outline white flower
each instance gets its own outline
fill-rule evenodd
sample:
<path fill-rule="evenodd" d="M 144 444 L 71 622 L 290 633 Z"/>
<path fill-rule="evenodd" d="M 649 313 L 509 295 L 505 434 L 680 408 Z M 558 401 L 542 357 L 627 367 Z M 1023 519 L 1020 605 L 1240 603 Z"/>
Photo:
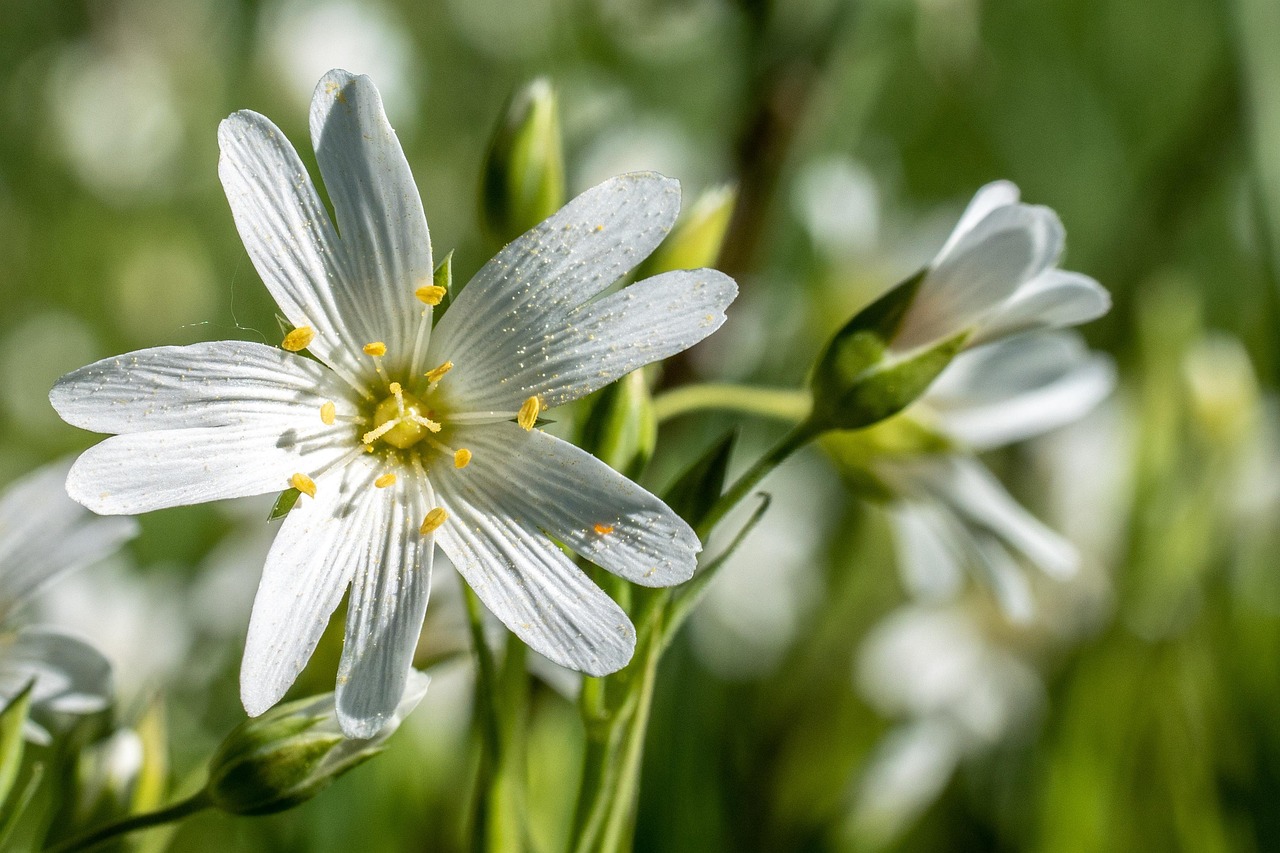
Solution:
<path fill-rule="evenodd" d="M 903 352 L 945 341 L 968 329 L 972 334 L 965 344 L 974 346 L 1034 328 L 1060 328 L 1080 324 L 1104 315 L 1110 308 L 1110 295 L 1093 278 L 1055 268 L 1064 247 L 1065 232 L 1058 217 L 1050 208 L 1019 203 L 1019 189 L 1008 181 L 998 181 L 979 189 L 942 249 L 925 270 L 917 292 L 893 340 L 892 349 Z"/>
<path fill-rule="evenodd" d="M 32 710 L 76 714 L 97 712 L 107 706 L 111 700 L 110 665 L 97 650 L 71 634 L 40 626 L 17 627 L 14 611 L 61 574 L 81 568 L 105 558 L 138 532 L 134 519 L 96 519 L 67 498 L 63 485 L 68 470 L 66 465 L 54 463 L 12 484 L 0 497 L 0 705 L 5 704 L 33 681 Z M 37 723 L 29 723 L 26 732 L 29 739 L 47 743 L 49 734 Z"/>
<path fill-rule="evenodd" d="M 438 303 L 426 219 L 405 158 L 370 79 L 334 70 L 319 81 L 311 111 L 312 144 L 337 218 L 336 229 L 294 149 L 269 119 L 250 111 L 235 113 L 220 126 L 220 172 L 241 237 L 263 281 L 295 329 L 283 342 L 287 350 L 307 349 L 317 360 L 254 343 L 222 342 L 145 350 L 100 362 L 65 376 L 50 395 L 61 416 L 80 427 L 117 434 L 83 454 L 67 479 L 71 495 L 98 513 L 126 513 L 297 488 L 306 494 L 286 518 L 267 559 L 251 619 L 241 673 L 242 701 L 253 716 L 279 700 L 305 664 L 348 585 L 351 593 L 336 699 L 344 733 L 359 738 L 379 730 L 399 702 L 426 606 L 433 548 L 437 542 L 482 600 L 519 638 L 558 663 L 599 676 L 626 664 L 636 639 L 627 615 L 577 568 L 557 542 L 621 577 L 650 587 L 679 583 L 691 575 L 699 542 L 691 529 L 655 497 L 588 454 L 534 428 L 539 411 L 576 399 L 649 362 L 678 353 L 717 329 L 737 289 L 731 279 L 711 270 L 669 272 L 602 296 L 605 289 L 649 254 L 673 225 L 679 206 L 678 183 L 649 172 L 620 176 L 589 190 L 501 251 L 458 293 L 433 331 L 431 306 Z"/>
<path fill-rule="evenodd" d="M 992 587 L 1005 611 L 1014 619 L 1029 620 L 1033 611 L 1032 594 L 1015 554 L 1022 557 L 1051 576 L 1061 578 L 1074 574 L 1080 558 L 1074 546 L 1028 513 L 971 452 L 990 449 L 1036 436 L 1082 418 L 1109 394 L 1115 383 L 1114 366 L 1108 357 L 1090 352 L 1079 337 L 1066 332 L 1024 334 L 960 354 L 906 416 L 925 422 L 952 442 L 955 449 L 947 452 L 885 457 L 874 462 L 875 471 L 897 497 L 889 510 L 908 588 L 926 599 L 940 600 L 954 596 L 962 581 L 964 565 L 973 568 Z"/>

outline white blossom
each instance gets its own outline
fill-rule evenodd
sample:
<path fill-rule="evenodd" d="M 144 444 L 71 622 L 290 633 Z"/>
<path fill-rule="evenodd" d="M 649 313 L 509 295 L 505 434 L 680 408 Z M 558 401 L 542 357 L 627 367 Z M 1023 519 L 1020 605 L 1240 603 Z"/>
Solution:
<path fill-rule="evenodd" d="M 433 330 L 432 306 L 438 303 L 427 222 L 403 153 L 371 80 L 335 70 L 319 81 L 311 111 L 311 141 L 337 221 L 333 222 L 297 154 L 274 123 L 251 111 L 235 113 L 220 126 L 220 174 L 241 236 L 259 274 L 293 327 L 280 349 L 242 341 L 147 349 L 99 362 L 64 376 L 50 397 L 65 420 L 87 429 L 116 434 L 80 456 L 67 481 L 72 496 L 99 513 L 128 513 L 296 488 L 305 494 L 285 519 L 268 556 L 251 617 L 241 674 L 242 701 L 252 716 L 278 702 L 305 664 L 348 587 L 351 593 L 335 701 L 345 734 L 365 738 L 382 727 L 400 700 L 425 611 L 434 546 L 438 544 L 484 603 L 519 637 L 557 663 L 598 676 L 619 669 L 632 655 L 636 634 L 625 613 L 578 568 L 557 543 L 627 580 L 652 587 L 678 583 L 690 577 L 700 545 L 692 530 L 659 500 L 586 453 L 535 428 L 540 411 L 574 400 L 652 361 L 678 353 L 718 329 L 737 290 L 731 278 L 710 270 L 670 272 L 603 294 L 661 242 L 679 212 L 679 184 L 653 173 L 624 174 L 591 189 L 499 252 L 455 297 Z"/>

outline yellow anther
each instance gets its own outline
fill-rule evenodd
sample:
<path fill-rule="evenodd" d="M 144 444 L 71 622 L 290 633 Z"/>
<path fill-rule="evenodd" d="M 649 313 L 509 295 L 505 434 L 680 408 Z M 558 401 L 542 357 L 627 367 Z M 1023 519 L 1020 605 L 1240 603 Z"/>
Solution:
<path fill-rule="evenodd" d="M 447 518 L 447 513 L 443 507 L 435 507 L 427 513 L 420 527 L 420 533 L 424 535 L 431 533 L 443 525 Z"/>
<path fill-rule="evenodd" d="M 424 303 L 431 306 L 436 306 L 441 303 L 446 293 L 446 288 L 435 285 L 426 285 L 415 289 L 415 296 Z"/>
<path fill-rule="evenodd" d="M 304 350 L 314 339 L 316 335 L 315 330 L 307 326 L 302 326 L 294 329 L 285 336 L 281 344 L 282 349 L 292 352 L 298 352 Z"/>
<path fill-rule="evenodd" d="M 394 484 L 397 478 L 394 473 L 387 473 L 378 477 L 374 482 L 374 486 L 380 489 L 385 488 Z"/>
<path fill-rule="evenodd" d="M 322 422 L 326 425 L 334 425 L 336 418 L 336 405 L 331 401 L 327 401 L 321 406 L 320 415 Z"/>
<path fill-rule="evenodd" d="M 445 361 L 444 363 L 428 372 L 425 376 L 431 384 L 439 382 L 441 378 L 453 368 L 454 364 L 452 361 Z"/>
<path fill-rule="evenodd" d="M 363 352 L 368 355 L 376 357 L 380 357 L 385 355 L 387 351 L 385 343 L 378 341 L 369 343 L 363 346 Z"/>
<path fill-rule="evenodd" d="M 538 415 L 542 408 L 541 403 L 537 397 L 533 396 L 528 398 L 522 405 L 517 416 L 517 422 L 520 427 L 527 431 L 531 430 L 537 422 Z"/>
<path fill-rule="evenodd" d="M 596 533 L 602 536 L 607 535 L 613 532 L 614 526 L 601 523 L 597 523 L 592 527 Z"/>
<path fill-rule="evenodd" d="M 470 462 L 472 458 L 472 452 L 468 449 L 462 448 L 454 452 L 454 464 L 457 469 L 465 468 Z"/>
<path fill-rule="evenodd" d="M 312 498 L 315 498 L 317 490 L 315 482 L 308 475 L 301 473 L 294 473 L 290 479 L 291 485 L 299 491 L 307 495 Z"/>

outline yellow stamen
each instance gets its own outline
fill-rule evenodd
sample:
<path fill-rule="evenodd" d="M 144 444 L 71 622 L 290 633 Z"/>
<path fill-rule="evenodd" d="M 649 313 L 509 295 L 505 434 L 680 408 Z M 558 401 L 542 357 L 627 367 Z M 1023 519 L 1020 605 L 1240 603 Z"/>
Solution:
<path fill-rule="evenodd" d="M 465 468 L 470 462 L 472 458 L 472 452 L 468 449 L 462 448 L 454 452 L 454 464 L 457 469 Z"/>
<path fill-rule="evenodd" d="M 307 495 L 312 498 L 315 498 L 317 491 L 316 483 L 308 476 L 302 473 L 294 473 L 290 479 L 291 485 L 299 491 Z"/>
<path fill-rule="evenodd" d="M 424 303 L 431 306 L 436 306 L 441 303 L 446 293 L 445 288 L 437 285 L 426 285 L 415 289 L 415 296 Z"/>
<path fill-rule="evenodd" d="M 601 523 L 596 523 L 593 528 L 596 533 L 602 536 L 612 533 L 614 529 L 613 525 L 608 525 Z"/>
<path fill-rule="evenodd" d="M 327 401 L 321 406 L 320 415 L 322 422 L 326 425 L 334 425 L 336 418 L 336 405 L 331 401 Z"/>
<path fill-rule="evenodd" d="M 314 339 L 316 335 L 315 330 L 305 325 L 294 329 L 285 336 L 281 344 L 282 349 L 292 352 L 299 352 L 305 349 Z"/>
<path fill-rule="evenodd" d="M 388 350 L 384 342 L 372 342 L 363 346 L 363 352 L 368 355 L 376 357 L 380 357 L 385 355 Z"/>
<path fill-rule="evenodd" d="M 533 396 L 528 398 L 522 405 L 517 416 L 517 422 L 520 427 L 529 432 L 536 423 L 541 408 L 541 403 L 537 397 Z"/>
<path fill-rule="evenodd" d="M 441 507 L 435 507 L 427 513 L 420 528 L 420 533 L 424 535 L 431 533 L 443 525 L 447 517 L 447 512 Z"/>
<path fill-rule="evenodd" d="M 386 473 L 386 474 L 379 476 L 374 482 L 375 487 L 380 489 L 385 488 L 394 484 L 397 478 L 394 473 Z"/>
<path fill-rule="evenodd" d="M 447 361 L 430 371 L 425 375 L 429 382 L 433 384 L 439 382 L 441 378 L 453 368 L 454 364 L 452 361 Z"/>

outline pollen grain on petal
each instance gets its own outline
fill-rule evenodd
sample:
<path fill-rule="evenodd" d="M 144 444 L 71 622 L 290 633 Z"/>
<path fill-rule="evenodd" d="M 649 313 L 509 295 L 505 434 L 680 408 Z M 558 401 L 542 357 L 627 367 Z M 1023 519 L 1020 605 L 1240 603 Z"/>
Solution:
<path fill-rule="evenodd" d="M 362 349 L 365 354 L 375 357 L 380 357 L 386 355 L 387 348 L 384 342 L 376 341 L 364 345 Z"/>
<path fill-rule="evenodd" d="M 420 533 L 424 535 L 430 534 L 444 524 L 448 515 L 445 509 L 441 507 L 435 507 L 427 513 L 420 527 Z"/>
<path fill-rule="evenodd" d="M 439 382 L 441 378 L 453 368 L 454 364 L 452 361 L 446 361 L 424 375 L 431 384 Z"/>
<path fill-rule="evenodd" d="M 315 330 L 308 326 L 300 326 L 290 331 L 284 338 L 281 344 L 282 348 L 290 352 L 299 352 L 307 348 L 316 336 Z"/>
<path fill-rule="evenodd" d="M 520 427 L 526 431 L 531 431 L 537 421 L 540 412 L 542 408 L 541 402 L 535 395 L 527 399 L 522 405 L 517 416 L 517 422 Z"/>
<path fill-rule="evenodd" d="M 336 420 L 336 405 L 331 401 L 327 401 L 321 406 L 320 413 L 320 418 L 325 425 L 333 425 Z"/>
<path fill-rule="evenodd" d="M 445 288 L 437 285 L 425 285 L 415 289 L 415 296 L 422 302 L 430 306 L 435 306 L 440 305 L 446 293 Z"/>
<path fill-rule="evenodd" d="M 593 527 L 594 531 L 599 535 L 604 536 L 613 532 L 615 526 L 601 523 L 596 523 Z"/>
<path fill-rule="evenodd" d="M 397 478 L 394 473 L 387 473 L 378 477 L 374 482 L 374 486 L 379 489 L 386 488 L 392 485 L 396 482 Z"/>
<path fill-rule="evenodd" d="M 304 473 L 299 472 L 292 475 L 290 482 L 293 487 L 312 498 L 316 498 L 317 488 L 313 479 Z"/>
<path fill-rule="evenodd" d="M 455 468 L 460 469 L 464 468 L 470 463 L 473 454 L 468 448 L 461 448 L 454 452 L 454 460 Z"/>

